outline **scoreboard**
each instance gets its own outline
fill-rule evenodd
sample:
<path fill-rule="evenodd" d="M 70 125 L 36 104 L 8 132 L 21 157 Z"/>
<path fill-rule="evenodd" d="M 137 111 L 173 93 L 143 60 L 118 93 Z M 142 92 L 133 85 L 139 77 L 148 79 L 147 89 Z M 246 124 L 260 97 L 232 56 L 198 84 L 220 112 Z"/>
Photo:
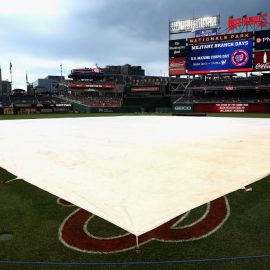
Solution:
<path fill-rule="evenodd" d="M 225 72 L 243 72 L 252 70 L 252 51 L 253 39 L 247 40 L 242 40 L 214 43 L 201 44 L 191 45 L 189 49 L 189 54 L 187 62 L 188 64 L 187 68 L 188 70 L 188 74 L 216 73 Z"/>
<path fill-rule="evenodd" d="M 170 76 L 177 76 L 185 74 L 193 75 L 194 74 L 205 74 L 218 73 L 237 72 L 266 71 L 270 71 L 270 30 L 261 30 L 263 31 L 248 32 L 209 36 L 175 40 L 170 40 L 169 49 L 169 72 Z"/>

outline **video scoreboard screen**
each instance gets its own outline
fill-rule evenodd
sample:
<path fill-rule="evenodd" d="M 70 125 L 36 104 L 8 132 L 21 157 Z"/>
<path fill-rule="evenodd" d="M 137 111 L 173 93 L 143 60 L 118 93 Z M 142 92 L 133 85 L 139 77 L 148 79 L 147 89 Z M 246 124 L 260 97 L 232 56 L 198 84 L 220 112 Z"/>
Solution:
<path fill-rule="evenodd" d="M 223 42 L 191 45 L 189 47 L 189 51 L 187 63 L 188 74 L 218 73 L 223 72 L 241 72 L 252 71 L 252 55 L 253 39 L 247 40 L 235 40 Z"/>
<path fill-rule="evenodd" d="M 195 37 L 187 39 L 171 40 L 169 46 L 169 75 L 172 76 L 188 75 L 200 74 L 248 72 L 255 71 L 270 71 L 270 30 L 264 30 L 260 31 L 236 33 L 230 34 L 205 36 Z"/>

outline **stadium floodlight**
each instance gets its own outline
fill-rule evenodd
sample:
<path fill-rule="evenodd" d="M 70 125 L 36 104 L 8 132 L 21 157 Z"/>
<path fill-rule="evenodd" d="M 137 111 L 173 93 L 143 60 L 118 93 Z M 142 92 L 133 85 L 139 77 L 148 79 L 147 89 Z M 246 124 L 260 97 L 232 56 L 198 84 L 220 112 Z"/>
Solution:
<path fill-rule="evenodd" d="M 175 34 L 188 32 L 192 32 L 196 30 L 211 28 L 218 28 L 220 25 L 220 17 L 219 15 L 217 16 L 208 16 L 199 18 L 195 18 L 186 20 L 183 20 L 171 21 L 169 25 L 169 30 L 170 34 Z"/>

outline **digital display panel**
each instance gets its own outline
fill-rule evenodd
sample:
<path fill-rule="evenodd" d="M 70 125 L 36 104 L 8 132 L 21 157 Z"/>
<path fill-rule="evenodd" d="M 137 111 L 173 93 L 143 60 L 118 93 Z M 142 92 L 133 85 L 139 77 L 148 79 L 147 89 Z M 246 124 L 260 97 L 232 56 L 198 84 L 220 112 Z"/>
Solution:
<path fill-rule="evenodd" d="M 233 72 L 246 72 L 252 70 L 252 53 L 253 39 L 247 40 L 234 40 L 226 42 L 212 43 L 192 45 L 189 46 L 188 65 L 187 63 L 188 74 L 201 74 L 210 73 Z"/>
<path fill-rule="evenodd" d="M 265 113 L 269 111 L 269 104 L 265 103 L 215 103 L 201 103 L 199 104 L 195 104 L 194 107 L 194 112 L 201 113 L 211 112 L 212 113 L 221 113 L 219 112 L 226 113 Z"/>
<path fill-rule="evenodd" d="M 262 31 L 256 31 L 255 34 L 255 51 L 259 51 L 270 50 L 270 30 L 264 30 Z"/>
<path fill-rule="evenodd" d="M 186 39 L 179 39 L 175 40 L 170 40 L 169 43 L 169 57 L 184 57 L 188 54 L 187 53 Z"/>

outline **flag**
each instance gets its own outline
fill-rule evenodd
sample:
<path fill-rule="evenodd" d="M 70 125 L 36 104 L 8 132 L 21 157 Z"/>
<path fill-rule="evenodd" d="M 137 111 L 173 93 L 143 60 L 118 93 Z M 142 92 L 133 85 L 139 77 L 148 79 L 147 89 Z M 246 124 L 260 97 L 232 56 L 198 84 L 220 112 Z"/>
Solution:
<path fill-rule="evenodd" d="M 10 72 L 12 69 L 12 63 L 10 61 Z"/>
<path fill-rule="evenodd" d="M 28 76 L 26 72 L 26 82 L 28 82 Z"/>

